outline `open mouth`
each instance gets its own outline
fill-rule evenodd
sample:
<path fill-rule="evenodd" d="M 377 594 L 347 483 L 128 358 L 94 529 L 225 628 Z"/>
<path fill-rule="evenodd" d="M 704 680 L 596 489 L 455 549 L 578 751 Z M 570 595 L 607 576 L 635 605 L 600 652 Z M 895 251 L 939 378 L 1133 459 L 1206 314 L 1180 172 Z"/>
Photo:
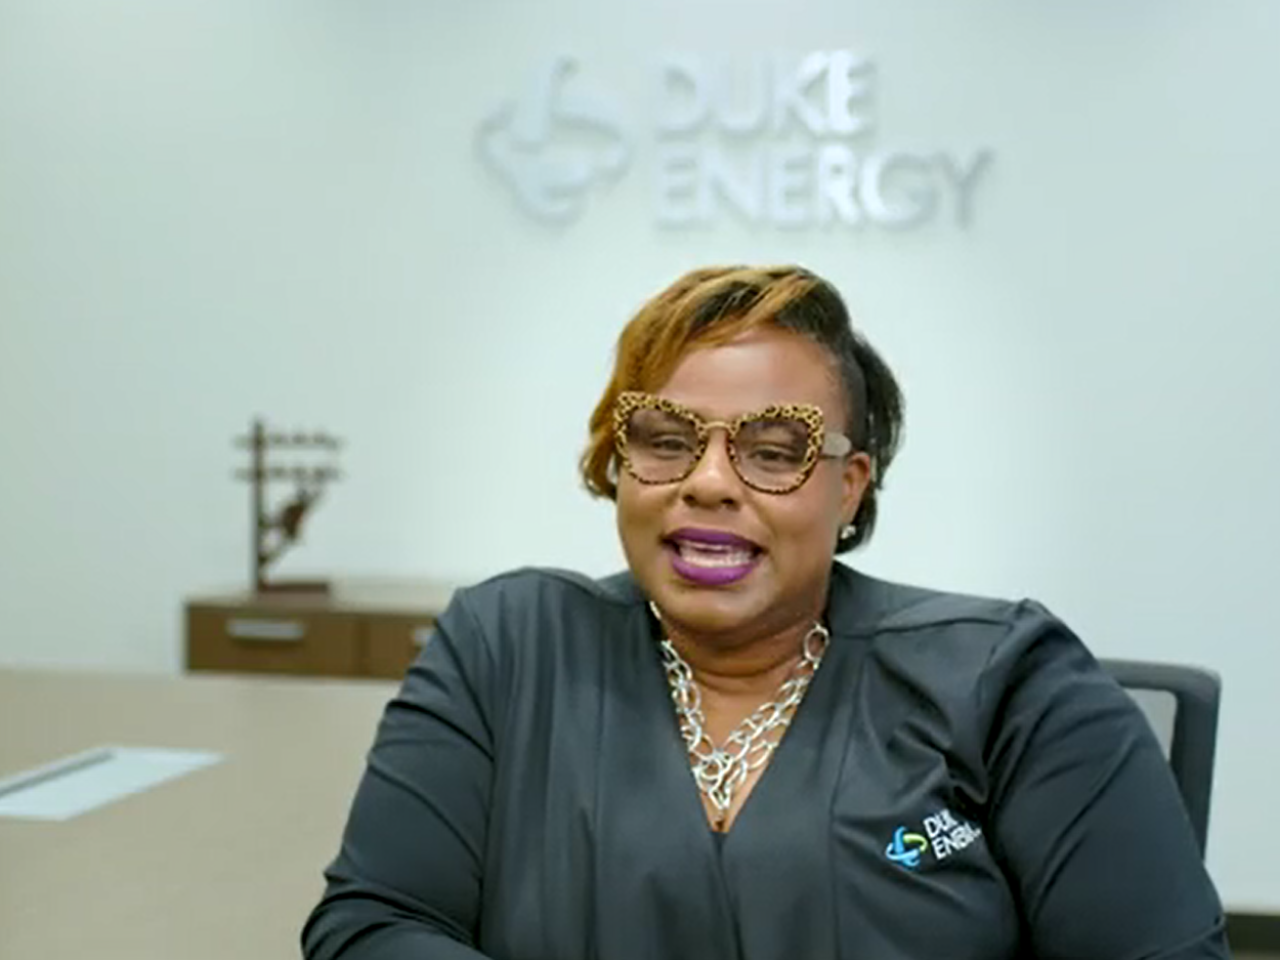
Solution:
<path fill-rule="evenodd" d="M 684 540 L 669 540 L 668 544 L 684 562 L 695 565 L 710 568 L 721 568 L 739 566 L 751 563 L 760 553 L 759 548 L 730 545 L 709 544 Z"/>
<path fill-rule="evenodd" d="M 748 574 L 756 565 L 765 551 L 752 541 L 723 531 L 699 530 L 680 530 L 663 539 L 664 545 L 670 553 L 673 568 L 683 578 L 707 585 L 720 585 L 740 579 Z"/>

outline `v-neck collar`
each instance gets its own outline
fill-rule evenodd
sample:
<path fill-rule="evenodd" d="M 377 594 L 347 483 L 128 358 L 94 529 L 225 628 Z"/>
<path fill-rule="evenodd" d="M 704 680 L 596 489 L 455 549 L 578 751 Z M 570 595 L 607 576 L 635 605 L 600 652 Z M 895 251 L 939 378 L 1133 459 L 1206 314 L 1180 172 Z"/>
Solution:
<path fill-rule="evenodd" d="M 768 817 L 772 781 L 787 781 L 789 770 L 799 761 L 791 756 L 803 751 L 806 738 L 812 741 L 815 732 L 809 728 L 820 721 L 821 707 L 809 705 L 811 701 L 823 702 L 832 676 L 840 671 L 826 668 L 829 658 L 839 659 L 838 638 L 859 634 L 873 612 L 862 604 L 871 598 L 873 581 L 843 564 L 833 563 L 825 621 L 831 636 L 823 660 L 775 749 L 727 832 L 715 831 L 708 819 L 700 790 L 693 773 L 661 657 L 660 643 L 664 635 L 661 625 L 650 609 L 649 600 L 629 574 L 618 575 L 610 585 L 621 589 L 638 608 L 651 649 L 658 689 L 665 708 L 662 712 L 669 765 L 672 782 L 682 782 L 681 817 L 693 812 L 702 827 L 703 847 L 709 850 L 718 864 L 744 841 L 730 838 L 741 837 L 744 826 L 749 835 L 754 820 Z"/>
<path fill-rule="evenodd" d="M 660 942 L 680 945 L 686 955 L 742 960 L 745 937 L 761 935 L 758 924 L 775 909 L 785 909 L 805 955 L 835 955 L 833 904 L 823 862 L 798 864 L 791 851 L 805 849 L 827 856 L 829 798 L 841 776 L 852 707 L 843 694 L 851 665 L 883 602 L 875 581 L 837 564 L 833 570 L 826 621 L 832 635 L 824 660 L 777 751 L 722 842 L 714 837 L 689 763 L 661 660 L 658 625 L 647 608 L 647 600 L 628 573 L 600 583 L 614 603 L 628 608 L 622 632 L 611 639 L 609 655 L 601 660 L 601 691 L 610 691 L 601 704 L 593 820 L 597 838 L 592 868 L 608 881 L 618 900 L 598 900 L 597 932 L 607 944 L 628 929 L 626 918 L 638 909 L 663 918 Z M 792 879 L 784 890 L 762 892 L 758 878 L 776 871 Z"/>
<path fill-rule="evenodd" d="M 766 822 L 773 816 L 779 814 L 774 799 L 779 792 L 778 783 L 792 783 L 805 754 L 805 746 L 814 742 L 817 724 L 821 719 L 821 705 L 826 699 L 834 670 L 825 670 L 828 665 L 834 667 L 838 654 L 833 638 L 828 644 L 822 663 L 811 680 L 787 727 L 752 789 L 744 801 L 723 842 L 722 853 L 731 850 L 744 841 L 730 841 L 732 837 L 745 827 L 747 839 L 761 828 L 756 821 Z M 696 796 L 698 788 L 690 769 L 689 778 Z M 685 753 L 685 766 L 690 766 Z"/>

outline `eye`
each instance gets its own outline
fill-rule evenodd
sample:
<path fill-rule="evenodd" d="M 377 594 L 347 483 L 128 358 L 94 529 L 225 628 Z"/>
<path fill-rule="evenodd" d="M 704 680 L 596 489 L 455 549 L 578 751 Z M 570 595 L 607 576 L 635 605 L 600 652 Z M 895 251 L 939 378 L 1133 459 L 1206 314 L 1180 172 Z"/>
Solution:
<path fill-rule="evenodd" d="M 696 451 L 697 433 L 693 425 L 681 418 L 661 411 L 641 410 L 630 416 L 627 427 L 627 441 L 633 456 L 642 455 L 660 459 L 688 458 Z"/>
<path fill-rule="evenodd" d="M 803 463 L 804 452 L 789 446 L 784 446 L 765 444 L 752 446 L 746 453 L 747 458 L 754 464 L 763 468 L 775 470 L 782 469 L 788 470 L 796 468 Z"/>
<path fill-rule="evenodd" d="M 673 433 L 651 435 L 642 439 L 642 443 L 656 452 L 678 454 L 690 452 L 693 448 L 691 440 L 685 435 Z"/>
<path fill-rule="evenodd" d="M 772 473 L 791 471 L 803 466 L 807 451 L 808 432 L 806 426 L 788 418 L 757 421 L 744 425 L 738 436 L 738 446 L 740 455 L 755 468 Z"/>
<path fill-rule="evenodd" d="M 778 462 L 795 463 L 802 459 L 802 453 L 789 447 L 769 446 L 757 446 L 751 452 L 751 458 L 767 462 Z"/>

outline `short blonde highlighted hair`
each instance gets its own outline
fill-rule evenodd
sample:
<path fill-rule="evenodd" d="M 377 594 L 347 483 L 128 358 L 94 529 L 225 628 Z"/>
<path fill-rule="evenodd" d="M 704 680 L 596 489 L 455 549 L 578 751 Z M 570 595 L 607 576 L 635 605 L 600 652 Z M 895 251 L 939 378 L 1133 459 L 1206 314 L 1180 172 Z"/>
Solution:
<path fill-rule="evenodd" d="M 616 499 L 618 462 L 613 432 L 613 408 L 621 392 L 633 390 L 653 392 L 669 379 L 683 358 L 693 349 L 725 343 L 750 330 L 772 325 L 805 335 L 827 350 L 846 399 L 847 432 L 856 450 L 866 451 L 872 459 L 873 479 L 855 518 L 856 532 L 838 543 L 837 553 L 867 542 L 877 515 L 877 492 L 900 443 L 903 423 L 903 397 L 892 372 L 866 340 L 853 328 L 843 299 L 831 284 L 800 266 L 723 266 L 700 268 L 687 273 L 643 305 L 619 336 L 613 373 L 589 421 L 589 442 L 579 464 L 585 485 L 596 496 Z"/>

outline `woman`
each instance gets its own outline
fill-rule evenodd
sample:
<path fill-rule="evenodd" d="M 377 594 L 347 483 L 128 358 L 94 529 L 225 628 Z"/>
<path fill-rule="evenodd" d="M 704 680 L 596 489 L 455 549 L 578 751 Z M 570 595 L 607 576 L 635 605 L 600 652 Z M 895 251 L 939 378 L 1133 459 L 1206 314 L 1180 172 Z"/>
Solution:
<path fill-rule="evenodd" d="M 832 560 L 871 536 L 878 490 L 901 436 L 901 395 L 889 369 L 853 330 L 833 287 L 801 268 L 733 268 L 695 270 L 646 305 L 622 333 L 613 376 L 594 414 L 582 472 L 593 493 L 613 498 L 629 572 L 599 582 L 561 571 L 521 570 L 459 593 L 385 713 L 324 897 L 302 933 L 308 958 L 591 960 L 1134 958 L 1225 958 L 1221 911 L 1165 761 L 1142 716 L 1073 635 L 1039 605 L 961 597 L 876 581 Z"/>

